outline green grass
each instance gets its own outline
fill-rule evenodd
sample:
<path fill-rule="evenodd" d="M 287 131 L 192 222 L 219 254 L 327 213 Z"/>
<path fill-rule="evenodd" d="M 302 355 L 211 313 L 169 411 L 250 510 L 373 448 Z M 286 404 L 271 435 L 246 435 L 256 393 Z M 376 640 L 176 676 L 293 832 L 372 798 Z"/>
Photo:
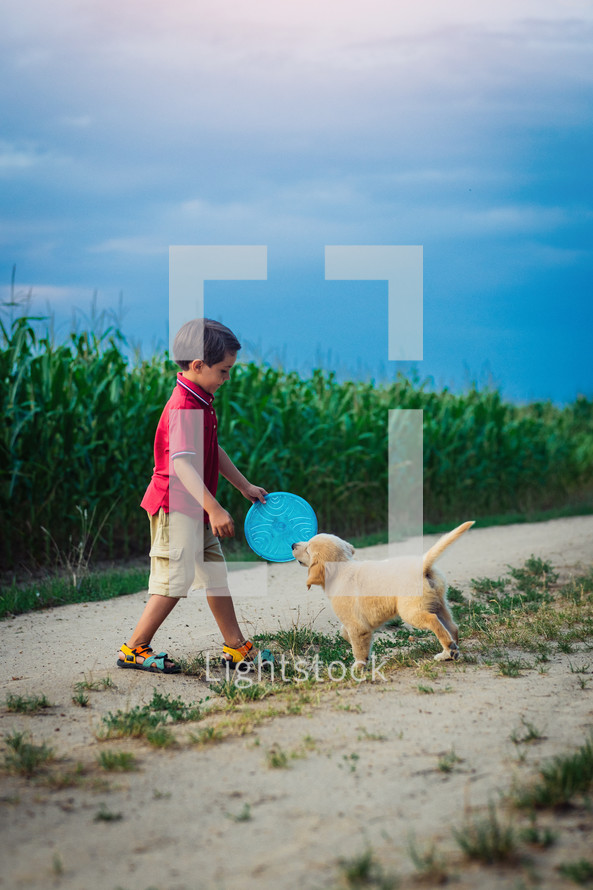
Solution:
<path fill-rule="evenodd" d="M 468 859 L 475 860 L 488 865 L 515 860 L 518 851 L 517 838 L 514 827 L 510 824 L 501 822 L 493 803 L 489 805 L 488 815 L 479 817 L 472 821 L 468 819 L 461 828 L 453 828 L 453 835 L 459 847 Z"/>
<path fill-rule="evenodd" d="M 535 847 L 542 849 L 546 849 L 550 847 L 556 842 L 557 834 L 548 827 L 542 828 L 538 826 L 535 818 L 532 818 L 530 825 L 520 830 L 519 837 L 521 841 Z"/>
<path fill-rule="evenodd" d="M 593 566 L 585 574 L 559 586 L 556 575 L 548 564 L 532 556 L 521 569 L 510 569 L 509 577 L 504 579 L 482 579 L 474 583 L 474 597 L 467 599 L 460 590 L 453 588 L 449 591 L 449 601 L 455 618 L 461 629 L 462 654 L 465 660 L 480 653 L 485 663 L 497 665 L 500 675 L 506 677 L 518 677 L 526 670 L 546 671 L 543 666 L 557 647 L 574 651 L 590 646 L 593 635 Z M 587 679 L 580 686 L 586 688 Z M 535 659 L 526 657 L 531 652 Z"/>
<path fill-rule="evenodd" d="M 506 677 L 516 678 L 522 675 L 522 671 L 529 667 L 529 665 L 523 658 L 511 658 L 507 656 L 504 660 L 498 662 L 498 666 L 500 675 Z"/>
<path fill-rule="evenodd" d="M 144 735 L 145 740 L 153 747 L 158 748 L 167 748 L 176 746 L 177 742 L 172 732 L 169 727 L 161 725 L 147 729 Z"/>
<path fill-rule="evenodd" d="M 74 688 L 75 692 L 98 691 L 103 691 L 107 689 L 116 689 L 115 685 L 113 681 L 109 676 L 98 680 L 86 679 L 82 681 L 79 681 L 74 684 Z"/>
<path fill-rule="evenodd" d="M 45 694 L 28 696 L 9 694 L 6 700 L 6 709 L 15 713 L 34 714 L 42 712 L 44 710 L 52 707 Z"/>
<path fill-rule="evenodd" d="M 154 689 L 151 701 L 147 707 L 155 712 L 165 713 L 173 723 L 193 721 L 201 720 L 202 712 L 199 706 L 195 703 L 187 704 L 179 697 L 173 698 L 168 694 L 163 694 Z"/>
<path fill-rule="evenodd" d="M 96 813 L 94 817 L 94 822 L 112 822 L 119 821 L 123 819 L 123 815 L 120 811 L 118 813 L 108 810 L 104 803 Z"/>
<path fill-rule="evenodd" d="M 268 766 L 273 769 L 285 769 L 290 767 L 290 758 L 288 753 L 283 750 L 278 746 L 275 746 L 267 751 L 266 756 L 266 762 Z"/>
<path fill-rule="evenodd" d="M 206 657 L 201 652 L 189 659 L 180 657 L 175 660 L 181 669 L 181 673 L 189 676 L 204 677 L 206 673 Z"/>
<path fill-rule="evenodd" d="M 204 747 L 222 742 L 224 738 L 223 731 L 216 727 L 210 726 L 202 729 L 195 733 L 193 732 L 189 733 L 190 743 L 199 747 Z"/>
<path fill-rule="evenodd" d="M 173 698 L 168 694 L 163 694 L 154 689 L 151 702 L 143 706 L 136 706 L 127 711 L 118 710 L 115 714 L 110 712 L 102 718 L 103 727 L 98 734 L 100 739 L 123 738 L 144 738 L 156 747 L 165 747 L 173 743 L 173 737 L 166 723 L 173 724 L 184 722 L 194 722 L 201 719 L 202 711 L 196 703 L 186 704 L 179 698 Z"/>
<path fill-rule="evenodd" d="M 137 760 L 133 753 L 121 751 L 101 751 L 97 757 L 97 762 L 104 770 L 112 772 L 114 771 L 125 772 L 133 771 L 137 769 Z"/>
<path fill-rule="evenodd" d="M 522 717 L 521 720 L 522 730 L 518 729 L 512 731 L 510 738 L 515 745 L 528 744 L 545 739 L 545 737 L 537 727 Z"/>
<path fill-rule="evenodd" d="M 237 814 L 225 813 L 226 817 L 237 823 L 249 821 L 252 819 L 251 807 L 249 803 L 245 803 L 241 811 Z"/>
<path fill-rule="evenodd" d="M 444 858 L 437 851 L 435 845 L 431 843 L 427 843 L 421 846 L 416 839 L 414 834 L 410 833 L 408 840 L 408 853 L 416 869 L 418 878 L 424 883 L 434 887 L 446 883 L 448 876 Z"/>
<path fill-rule="evenodd" d="M 212 692 L 225 698 L 229 701 L 236 704 L 242 702 L 251 702 L 263 699 L 272 692 L 272 688 L 270 684 L 260 683 L 255 682 L 248 676 L 244 678 L 237 678 L 238 682 L 231 679 L 212 684 L 210 688 Z"/>
<path fill-rule="evenodd" d="M 54 755 L 53 749 L 45 744 L 35 745 L 31 740 L 30 733 L 20 732 L 14 732 L 4 737 L 4 741 L 8 749 L 4 757 L 4 766 L 9 771 L 30 778 L 52 760 Z"/>
<path fill-rule="evenodd" d="M 579 885 L 584 886 L 589 886 L 593 885 L 593 861 L 582 859 L 573 862 L 561 864 L 558 869 L 561 875 Z"/>
<path fill-rule="evenodd" d="M 288 667 L 298 659 L 308 660 L 316 658 L 321 665 L 328 665 L 335 661 L 350 663 L 353 659 L 350 645 L 337 633 L 333 635 L 323 633 L 306 626 L 294 626 L 287 630 L 281 629 L 272 633 L 258 634 L 252 639 L 260 645 L 285 654 Z"/>
<path fill-rule="evenodd" d="M 63 605 L 105 600 L 137 592 L 147 588 L 149 572 L 145 569 L 112 569 L 114 570 L 92 572 L 80 578 L 75 585 L 69 577 L 64 575 L 43 577 L 34 583 L 20 584 L 13 582 L 0 588 L 0 620 L 31 611 Z"/>
<path fill-rule="evenodd" d="M 570 805 L 593 790 L 593 735 L 575 752 L 554 757 L 540 768 L 538 779 L 533 783 L 516 788 L 513 793 L 513 799 L 518 807 L 530 809 L 551 808 Z"/>
<path fill-rule="evenodd" d="M 446 773 L 452 772 L 456 764 L 462 762 L 462 758 L 458 757 L 453 748 L 452 750 L 443 755 L 439 760 L 437 766 L 440 771 Z"/>
<path fill-rule="evenodd" d="M 362 888 L 376 888 L 376 890 L 395 890 L 399 884 L 396 877 L 385 873 L 383 868 L 376 858 L 371 848 L 367 848 L 363 853 L 349 859 L 342 859 L 339 864 L 341 882 L 339 886 L 344 887 L 348 890 L 362 890 Z"/>

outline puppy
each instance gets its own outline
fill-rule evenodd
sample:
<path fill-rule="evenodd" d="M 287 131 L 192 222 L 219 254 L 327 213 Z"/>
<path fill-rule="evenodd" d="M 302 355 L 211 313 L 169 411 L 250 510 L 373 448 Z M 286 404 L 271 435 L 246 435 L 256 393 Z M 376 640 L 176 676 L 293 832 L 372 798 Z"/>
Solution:
<path fill-rule="evenodd" d="M 436 660 L 450 660 L 459 658 L 458 631 L 446 602 L 447 585 L 444 576 L 432 565 L 450 545 L 473 525 L 474 521 L 467 521 L 442 537 L 420 559 L 415 557 L 398 557 L 381 561 L 353 561 L 354 549 L 349 543 L 331 534 L 318 534 L 307 541 L 292 544 L 293 553 L 298 562 L 309 569 L 307 586 L 320 585 L 328 595 L 334 612 L 342 622 L 341 635 L 350 643 L 356 662 L 367 663 L 370 651 L 373 631 L 390 619 L 399 614 L 405 622 L 417 628 L 433 630 L 443 648 L 435 657 Z"/>

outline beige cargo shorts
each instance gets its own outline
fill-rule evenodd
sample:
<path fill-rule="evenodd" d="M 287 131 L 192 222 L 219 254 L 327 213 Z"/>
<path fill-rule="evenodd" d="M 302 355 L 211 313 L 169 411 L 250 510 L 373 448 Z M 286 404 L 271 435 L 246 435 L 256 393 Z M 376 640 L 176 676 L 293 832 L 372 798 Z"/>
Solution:
<path fill-rule="evenodd" d="M 190 591 L 207 589 L 226 588 L 228 584 L 226 564 L 219 540 L 212 532 L 208 524 L 179 512 L 166 513 L 162 508 L 154 516 L 149 515 L 151 535 L 149 593 L 178 598 L 187 597 Z"/>

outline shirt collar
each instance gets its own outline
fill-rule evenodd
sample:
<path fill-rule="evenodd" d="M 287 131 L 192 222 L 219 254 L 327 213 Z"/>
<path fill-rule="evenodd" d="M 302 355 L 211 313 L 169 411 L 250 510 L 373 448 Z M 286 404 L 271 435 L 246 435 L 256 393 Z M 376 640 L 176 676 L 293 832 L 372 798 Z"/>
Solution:
<path fill-rule="evenodd" d="M 183 376 L 181 372 L 177 372 L 177 385 L 189 392 L 200 401 L 200 402 L 209 406 L 213 403 L 214 396 L 204 390 L 198 385 L 192 382 Z"/>

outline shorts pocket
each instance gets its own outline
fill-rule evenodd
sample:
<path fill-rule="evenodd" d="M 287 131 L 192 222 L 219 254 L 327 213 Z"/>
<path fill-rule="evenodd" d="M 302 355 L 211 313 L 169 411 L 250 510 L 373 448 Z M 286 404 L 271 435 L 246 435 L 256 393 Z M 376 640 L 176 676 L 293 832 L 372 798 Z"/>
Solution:
<path fill-rule="evenodd" d="M 187 569 L 185 564 L 183 548 L 170 548 L 161 544 L 151 546 L 149 554 L 151 561 L 151 574 L 149 584 L 149 590 L 165 595 L 169 595 L 177 597 L 186 596 L 190 581 L 187 580 Z"/>
<path fill-rule="evenodd" d="M 160 544 L 152 546 L 149 552 L 149 557 L 176 561 L 181 559 L 183 552 L 183 548 L 171 548 L 166 545 Z"/>

